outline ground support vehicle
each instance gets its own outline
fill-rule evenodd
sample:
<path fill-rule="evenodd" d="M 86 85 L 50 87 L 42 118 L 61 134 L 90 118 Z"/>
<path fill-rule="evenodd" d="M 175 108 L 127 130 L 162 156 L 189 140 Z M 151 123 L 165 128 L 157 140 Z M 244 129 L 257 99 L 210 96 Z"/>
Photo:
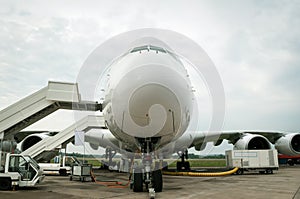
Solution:
<path fill-rule="evenodd" d="M 279 166 L 278 165 L 278 160 L 277 156 L 278 156 L 277 150 L 228 150 L 230 151 L 226 151 L 226 157 L 227 167 L 232 168 L 238 167 L 239 168 L 236 173 L 237 174 L 242 174 L 246 171 L 259 171 L 259 173 L 263 173 L 272 174 L 274 170 L 278 170 Z"/>
<path fill-rule="evenodd" d="M 1 154 L 1 162 L 3 162 L 0 167 L 0 190 L 9 190 L 14 189 L 18 187 L 32 187 L 36 185 L 38 183 L 42 182 L 44 178 L 44 176 L 41 169 L 35 160 L 34 160 L 29 156 L 17 154 L 12 154 L 8 153 L 2 154 L 5 152 L 0 152 Z"/>

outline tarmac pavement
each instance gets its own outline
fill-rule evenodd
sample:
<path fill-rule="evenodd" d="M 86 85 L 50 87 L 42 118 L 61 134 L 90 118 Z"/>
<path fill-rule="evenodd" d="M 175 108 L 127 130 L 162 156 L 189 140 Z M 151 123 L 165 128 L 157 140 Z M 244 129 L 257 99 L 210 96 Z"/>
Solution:
<path fill-rule="evenodd" d="M 243 175 L 233 175 L 221 177 L 196 177 L 174 176 L 163 176 L 164 184 L 163 192 L 156 193 L 156 198 L 204 198 L 240 199 L 244 198 L 259 199 L 273 198 L 271 199 L 300 199 L 300 166 L 295 167 L 285 167 L 281 168 L 273 174 L 269 174 L 247 173 Z M 92 182 L 82 182 L 74 180 L 70 181 L 68 176 L 46 176 L 43 183 L 33 188 L 25 188 L 14 191 L 0 191 L 0 198 L 4 199 L 8 198 L 13 199 L 30 199 L 37 198 L 50 199 L 65 198 L 69 199 L 86 198 L 119 198 L 130 199 L 134 198 L 141 199 L 149 198 L 147 192 L 135 193 L 128 187 L 124 188 L 112 188 Z M 122 173 L 103 171 L 96 171 L 97 180 L 117 180 L 124 183 L 128 183 L 128 174 Z"/>

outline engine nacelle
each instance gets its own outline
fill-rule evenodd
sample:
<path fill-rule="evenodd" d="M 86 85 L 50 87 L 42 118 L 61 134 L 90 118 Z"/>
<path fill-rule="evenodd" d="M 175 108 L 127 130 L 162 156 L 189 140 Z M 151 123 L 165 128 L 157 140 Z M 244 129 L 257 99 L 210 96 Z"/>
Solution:
<path fill-rule="evenodd" d="M 91 143 L 89 143 L 90 147 L 94 150 L 98 150 L 99 148 L 99 146 Z"/>
<path fill-rule="evenodd" d="M 296 155 L 300 155 L 300 134 L 298 133 L 291 133 L 293 134 L 288 134 L 278 139 L 275 143 L 275 147 L 278 151 L 278 152 L 282 154 L 294 156 Z"/>
<path fill-rule="evenodd" d="M 253 134 L 248 134 L 238 140 L 235 144 L 234 147 L 234 149 L 243 150 L 256 150 L 267 149 L 271 149 L 271 145 L 268 139 L 265 137 L 261 135 Z"/>
<path fill-rule="evenodd" d="M 20 150 L 23 151 L 27 150 L 29 148 L 40 141 L 50 136 L 49 132 L 44 132 L 46 133 L 38 133 L 32 134 L 24 138 L 20 144 Z"/>
<path fill-rule="evenodd" d="M 43 132 L 41 133 L 36 133 L 29 135 L 22 140 L 18 145 L 18 147 L 22 152 L 26 150 L 42 140 L 47 138 L 51 136 L 53 136 L 58 132 Z M 49 160 L 58 155 L 58 150 L 53 150 L 49 151 L 45 151 L 34 157 L 35 160 L 39 162 L 44 163 L 48 162 Z"/>
<path fill-rule="evenodd" d="M 10 141 L 6 140 L 4 141 L 0 141 L 0 147 L 2 152 L 11 152 L 15 150 L 17 145 L 18 144 L 14 141 Z"/>

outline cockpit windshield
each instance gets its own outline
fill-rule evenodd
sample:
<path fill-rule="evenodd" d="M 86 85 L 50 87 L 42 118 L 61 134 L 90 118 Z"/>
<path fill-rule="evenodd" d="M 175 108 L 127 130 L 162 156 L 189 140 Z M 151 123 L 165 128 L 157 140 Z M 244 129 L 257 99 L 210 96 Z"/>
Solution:
<path fill-rule="evenodd" d="M 152 50 L 150 51 L 156 51 L 157 54 L 158 52 L 167 53 L 167 51 L 163 48 L 155 46 L 149 45 L 144 45 L 142 46 L 136 47 L 131 50 L 130 53 L 139 52 L 146 50 L 148 51 Z"/>

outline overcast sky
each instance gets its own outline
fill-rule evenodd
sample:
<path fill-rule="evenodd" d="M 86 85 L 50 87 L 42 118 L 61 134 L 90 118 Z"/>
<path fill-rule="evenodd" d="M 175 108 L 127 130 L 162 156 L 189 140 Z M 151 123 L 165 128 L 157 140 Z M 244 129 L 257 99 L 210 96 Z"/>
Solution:
<path fill-rule="evenodd" d="M 48 3 L 40 1 L 0 1 L 0 110 L 47 85 L 48 80 L 75 82 L 78 73 L 84 61 L 93 50 L 104 41 L 118 34 L 128 31 L 141 28 L 160 28 L 172 30 L 182 34 L 197 42 L 206 52 L 218 69 L 223 82 L 226 98 L 226 116 L 223 130 L 252 129 L 290 131 L 300 131 L 300 88 L 300 38 L 300 2 L 295 0 L 286 1 L 282 0 L 233 1 L 229 0 L 185 1 L 112 1 L 71 1 L 52 1 Z M 58 111 L 28 129 L 37 129 L 61 130 L 72 123 L 72 114 L 66 111 Z"/>

